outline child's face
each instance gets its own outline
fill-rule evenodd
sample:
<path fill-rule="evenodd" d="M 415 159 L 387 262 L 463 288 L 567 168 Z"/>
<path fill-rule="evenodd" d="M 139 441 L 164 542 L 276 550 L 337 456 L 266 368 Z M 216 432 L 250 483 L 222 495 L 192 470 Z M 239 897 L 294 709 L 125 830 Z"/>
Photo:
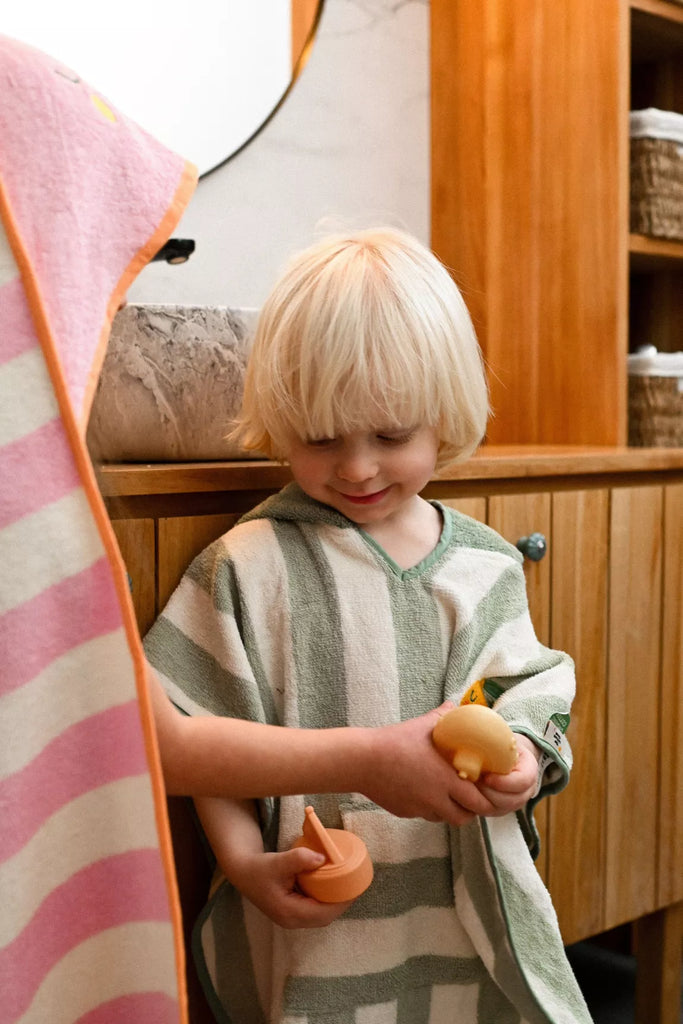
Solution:
<path fill-rule="evenodd" d="M 397 428 L 360 431 L 323 439 L 303 440 L 295 436 L 291 439 L 286 454 L 295 480 L 309 496 L 337 510 L 359 525 L 377 524 L 393 517 L 403 509 L 427 483 L 434 472 L 439 444 L 436 430 L 430 426 L 420 425 Z"/>

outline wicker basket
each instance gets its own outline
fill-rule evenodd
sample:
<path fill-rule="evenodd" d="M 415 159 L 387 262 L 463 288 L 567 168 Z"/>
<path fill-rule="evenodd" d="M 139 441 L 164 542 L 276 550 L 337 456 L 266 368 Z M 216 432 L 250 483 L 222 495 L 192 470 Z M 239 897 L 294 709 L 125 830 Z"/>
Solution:
<path fill-rule="evenodd" d="M 683 240 L 683 148 L 676 141 L 654 138 L 632 138 L 630 142 L 630 230 L 635 233 L 678 240 Z"/>
<path fill-rule="evenodd" d="M 683 394 L 677 377 L 667 376 L 646 376 L 628 375 L 628 442 L 630 446 L 645 447 L 683 447 Z"/>

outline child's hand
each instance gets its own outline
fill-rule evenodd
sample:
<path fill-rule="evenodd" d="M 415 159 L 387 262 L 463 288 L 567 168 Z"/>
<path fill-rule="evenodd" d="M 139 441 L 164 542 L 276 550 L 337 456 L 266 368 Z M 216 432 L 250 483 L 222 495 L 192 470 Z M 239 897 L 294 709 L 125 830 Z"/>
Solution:
<path fill-rule="evenodd" d="M 535 793 L 537 787 L 538 763 L 541 752 L 532 741 L 525 736 L 517 734 L 516 741 L 519 752 L 519 758 L 516 766 L 506 775 L 491 773 L 483 774 L 477 784 L 477 788 L 482 796 L 488 801 L 491 809 L 481 812 L 485 816 L 500 816 L 521 809 Z"/>
<path fill-rule="evenodd" d="M 310 849 L 302 847 L 279 853 L 266 853 L 262 851 L 244 859 L 237 873 L 233 868 L 231 880 L 245 897 L 279 926 L 288 929 L 325 927 L 338 918 L 354 902 L 332 903 L 322 903 L 301 893 L 296 886 L 296 875 L 303 870 L 312 870 L 324 863 L 324 857 Z"/>

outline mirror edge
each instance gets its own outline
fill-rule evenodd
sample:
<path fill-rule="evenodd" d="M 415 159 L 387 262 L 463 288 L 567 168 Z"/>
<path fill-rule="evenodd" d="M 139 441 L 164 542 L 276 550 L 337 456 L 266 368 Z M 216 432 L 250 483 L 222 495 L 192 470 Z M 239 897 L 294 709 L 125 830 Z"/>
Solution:
<path fill-rule="evenodd" d="M 301 74 L 309 58 L 322 16 L 325 0 L 318 0 L 316 11 L 304 44 L 297 60 L 293 67 L 291 77 L 287 87 L 282 94 L 267 116 L 243 142 L 225 158 L 206 171 L 202 172 L 199 176 L 200 181 L 217 171 L 238 156 L 266 127 L 282 107 Z"/>

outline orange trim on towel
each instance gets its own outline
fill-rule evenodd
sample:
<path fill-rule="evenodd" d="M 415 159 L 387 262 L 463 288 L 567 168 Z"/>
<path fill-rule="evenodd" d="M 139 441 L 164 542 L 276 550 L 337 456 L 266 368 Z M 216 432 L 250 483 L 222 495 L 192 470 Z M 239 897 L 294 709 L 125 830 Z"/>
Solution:
<path fill-rule="evenodd" d="M 187 206 L 197 184 L 198 176 L 197 168 L 186 160 L 180 183 L 161 222 L 142 248 L 135 255 L 126 268 L 113 291 L 108 304 L 106 317 L 99 339 L 84 391 L 82 409 L 80 413 L 79 422 L 84 434 L 86 429 L 109 338 L 114 317 L 122 303 L 130 286 L 142 270 L 167 241 Z"/>
<path fill-rule="evenodd" d="M 22 279 L 37 335 L 54 388 L 64 427 L 88 501 L 109 560 L 122 614 L 123 622 L 134 667 L 142 728 L 153 794 L 159 847 L 166 881 L 174 940 L 180 1024 L 188 1024 L 188 1004 L 185 974 L 185 952 L 180 905 L 164 785 L 148 687 L 146 662 L 136 621 L 123 560 L 95 478 L 94 470 L 72 408 L 60 360 L 56 351 L 38 282 L 31 263 L 25 251 L 4 184 L 0 177 L 0 217 Z M 179 193 L 191 196 L 190 183 L 185 177 L 172 202 L 177 205 Z M 141 254 L 151 248 L 159 232 L 155 233 L 129 266 L 129 271 Z M 167 212 L 163 223 L 173 225 L 174 208 Z"/>

